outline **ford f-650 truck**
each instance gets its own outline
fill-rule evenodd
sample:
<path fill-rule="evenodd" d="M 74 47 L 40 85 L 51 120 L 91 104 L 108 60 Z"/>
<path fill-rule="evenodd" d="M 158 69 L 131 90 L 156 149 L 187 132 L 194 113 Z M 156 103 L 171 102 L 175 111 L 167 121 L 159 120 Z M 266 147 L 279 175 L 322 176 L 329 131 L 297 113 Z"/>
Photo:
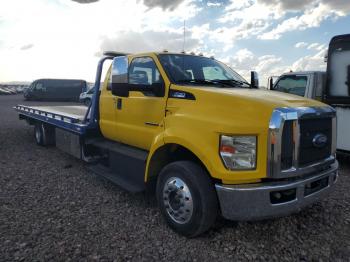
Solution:
<path fill-rule="evenodd" d="M 287 94 L 258 90 L 257 76 L 253 71 L 250 84 L 227 66 L 213 58 L 179 53 L 162 52 L 158 53 L 130 54 L 106 52 L 99 62 L 92 101 L 89 107 L 81 106 L 15 106 L 20 118 L 33 125 L 36 142 L 41 146 L 55 144 L 59 148 L 87 162 L 90 169 L 131 192 L 155 191 L 160 210 L 169 226 L 182 235 L 193 237 L 209 229 L 220 213 L 225 218 L 237 221 L 263 219 L 290 214 L 325 197 L 332 190 L 337 178 L 338 163 L 335 158 L 336 134 L 336 115 L 334 109 L 320 102 Z M 113 60 L 101 88 L 101 72 L 105 60 Z"/>

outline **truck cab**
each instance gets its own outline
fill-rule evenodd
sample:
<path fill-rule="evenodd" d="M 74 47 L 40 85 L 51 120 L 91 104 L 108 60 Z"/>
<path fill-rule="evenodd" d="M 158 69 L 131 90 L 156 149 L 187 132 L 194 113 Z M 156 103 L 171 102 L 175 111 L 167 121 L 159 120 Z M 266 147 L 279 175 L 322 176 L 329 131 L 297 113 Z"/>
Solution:
<path fill-rule="evenodd" d="M 78 108 L 49 108 L 16 106 L 21 118 L 34 125 L 38 136 L 37 142 L 42 145 L 45 137 L 50 137 L 57 147 L 88 162 L 91 170 L 132 192 L 154 192 L 161 212 L 168 225 L 178 233 L 191 237 L 199 235 L 209 229 L 218 215 L 235 221 L 263 219 L 281 216 L 296 212 L 328 195 L 336 182 L 338 165 L 335 156 L 336 114 L 331 107 L 318 101 L 282 93 L 259 90 L 256 74 L 252 72 L 250 83 L 229 67 L 213 58 L 181 53 L 157 52 L 137 54 L 128 54 L 107 52 L 99 62 L 92 100 L 84 114 L 67 114 Z M 107 60 L 113 60 L 101 87 L 100 81 L 103 64 Z"/>
<path fill-rule="evenodd" d="M 322 71 L 302 71 L 298 72 L 293 72 L 285 73 L 282 75 L 273 79 L 269 76 L 268 83 L 268 89 L 277 91 L 296 95 L 314 99 L 322 101 L 325 90 L 326 80 L 326 72 Z"/>

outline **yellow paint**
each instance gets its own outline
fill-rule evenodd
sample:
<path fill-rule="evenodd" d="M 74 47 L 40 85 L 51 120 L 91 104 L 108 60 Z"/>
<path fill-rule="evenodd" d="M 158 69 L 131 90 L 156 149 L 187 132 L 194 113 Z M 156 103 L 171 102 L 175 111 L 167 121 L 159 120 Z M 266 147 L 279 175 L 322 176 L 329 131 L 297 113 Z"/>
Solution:
<path fill-rule="evenodd" d="M 100 127 L 103 135 L 107 138 L 144 149 L 149 151 L 146 171 L 149 167 L 149 162 L 153 154 L 157 149 L 165 144 L 172 143 L 182 145 L 196 155 L 206 167 L 212 177 L 219 179 L 226 184 L 250 183 L 259 181 L 266 176 L 267 162 L 267 141 L 268 127 L 273 108 L 282 107 L 326 106 L 320 102 L 297 96 L 276 92 L 244 88 L 224 88 L 171 85 L 155 53 L 148 53 L 135 56 L 129 56 L 129 62 L 135 57 L 149 56 L 154 60 L 164 80 L 166 89 L 164 98 L 144 96 L 141 92 L 130 92 L 129 98 L 122 98 L 123 110 L 117 110 L 115 106 L 116 99 L 107 88 L 110 72 L 108 72 L 101 94 L 100 111 Z M 238 171 L 230 171 L 225 168 L 218 153 L 220 134 L 237 135 L 254 135 L 258 136 L 257 161 L 257 166 L 256 170 Z M 172 98 L 168 98 L 169 88 L 191 92 L 197 100 L 188 100 Z M 159 126 L 147 126 L 144 122 L 152 122 L 159 123 Z M 147 170 L 144 178 L 147 180 Z"/>

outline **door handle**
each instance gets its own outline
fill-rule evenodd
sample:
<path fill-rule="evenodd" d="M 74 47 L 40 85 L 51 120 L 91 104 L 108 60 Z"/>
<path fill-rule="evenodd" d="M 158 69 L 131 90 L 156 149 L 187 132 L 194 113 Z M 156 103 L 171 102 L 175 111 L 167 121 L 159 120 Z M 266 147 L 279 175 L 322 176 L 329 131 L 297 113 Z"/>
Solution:
<path fill-rule="evenodd" d="M 159 126 L 159 124 L 154 122 L 145 122 L 145 125 L 154 126 Z"/>
<path fill-rule="evenodd" d="M 115 108 L 119 110 L 121 110 L 122 106 L 122 99 L 120 98 L 115 98 L 113 99 L 115 103 Z"/>

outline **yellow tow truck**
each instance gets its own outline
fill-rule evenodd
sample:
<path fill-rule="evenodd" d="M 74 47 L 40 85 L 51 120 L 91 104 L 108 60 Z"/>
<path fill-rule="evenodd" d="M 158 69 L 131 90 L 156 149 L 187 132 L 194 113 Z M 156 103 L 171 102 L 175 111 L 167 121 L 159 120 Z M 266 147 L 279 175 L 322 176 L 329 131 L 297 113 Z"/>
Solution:
<path fill-rule="evenodd" d="M 178 233 L 190 237 L 194 237 L 208 230 L 220 214 L 225 218 L 233 220 L 255 220 L 288 215 L 327 196 L 337 180 L 338 165 L 335 156 L 336 142 L 336 113 L 331 107 L 320 102 L 293 95 L 259 90 L 257 72 L 251 72 L 251 79 L 249 83 L 237 73 L 216 59 L 193 54 L 161 52 L 134 54 L 106 52 L 98 64 L 93 98 L 89 106 L 15 106 L 20 118 L 34 125 L 35 139 L 39 145 L 55 145 L 59 148 L 87 162 L 90 169 L 132 192 L 150 191 L 155 193 L 161 212 L 169 226 Z M 103 63 L 108 60 L 113 60 L 102 85 L 100 86 Z"/>

